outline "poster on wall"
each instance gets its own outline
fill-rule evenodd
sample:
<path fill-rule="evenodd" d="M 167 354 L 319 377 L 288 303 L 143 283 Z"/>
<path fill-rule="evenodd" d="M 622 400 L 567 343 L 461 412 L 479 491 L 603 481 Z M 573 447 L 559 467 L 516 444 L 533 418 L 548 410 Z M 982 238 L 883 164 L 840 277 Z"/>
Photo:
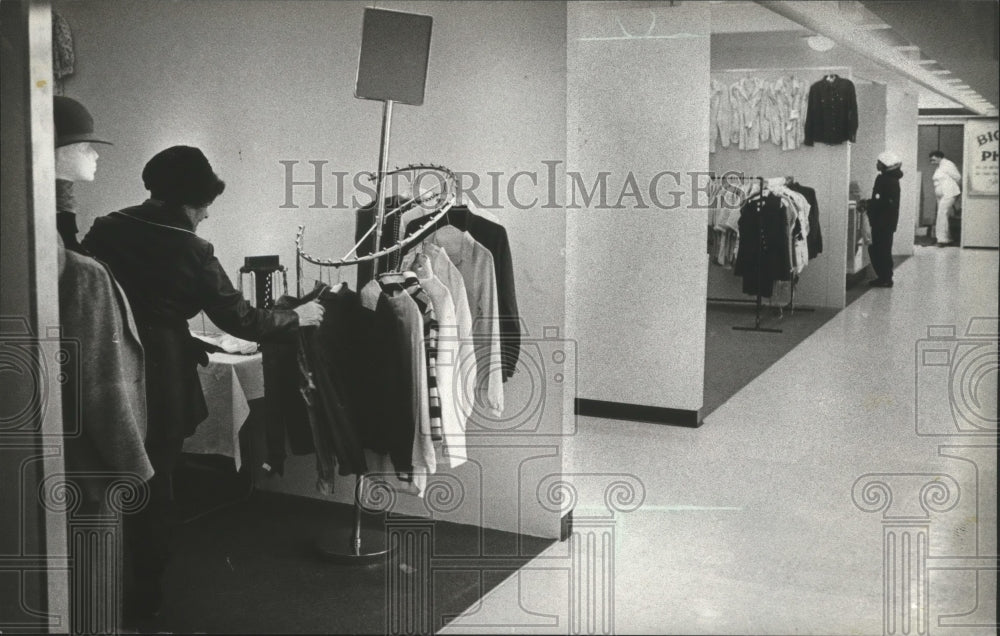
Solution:
<path fill-rule="evenodd" d="M 966 154 L 964 167 L 967 179 L 966 195 L 971 196 L 998 196 L 998 142 L 1000 138 L 997 120 L 973 120 L 966 123 Z"/>

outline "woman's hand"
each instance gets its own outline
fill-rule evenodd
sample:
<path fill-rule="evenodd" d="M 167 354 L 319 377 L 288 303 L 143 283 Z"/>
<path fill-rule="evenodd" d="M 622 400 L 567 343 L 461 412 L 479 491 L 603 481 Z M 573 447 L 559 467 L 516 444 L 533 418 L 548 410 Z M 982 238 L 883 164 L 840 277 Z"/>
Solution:
<path fill-rule="evenodd" d="M 315 326 L 319 325 L 323 318 L 324 312 L 324 308 L 316 301 L 311 301 L 293 309 L 298 316 L 300 327 Z"/>

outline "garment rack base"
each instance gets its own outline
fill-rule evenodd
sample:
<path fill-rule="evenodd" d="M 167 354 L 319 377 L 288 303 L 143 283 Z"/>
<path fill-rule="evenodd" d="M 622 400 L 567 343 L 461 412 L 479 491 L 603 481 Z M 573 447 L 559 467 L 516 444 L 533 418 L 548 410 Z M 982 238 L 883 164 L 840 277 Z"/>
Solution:
<path fill-rule="evenodd" d="M 316 548 L 322 557 L 333 564 L 371 567 L 385 563 L 387 556 L 393 551 L 388 547 L 385 531 L 378 529 L 364 529 L 360 534 L 363 547 L 353 545 L 354 533 L 352 528 L 341 528 L 328 533 L 316 541 Z"/>
<path fill-rule="evenodd" d="M 752 326 L 748 327 L 740 326 L 733 326 L 732 328 L 733 330 L 746 331 L 765 332 L 770 333 L 781 333 L 784 331 L 782 329 L 761 327 L 759 326 Z"/>

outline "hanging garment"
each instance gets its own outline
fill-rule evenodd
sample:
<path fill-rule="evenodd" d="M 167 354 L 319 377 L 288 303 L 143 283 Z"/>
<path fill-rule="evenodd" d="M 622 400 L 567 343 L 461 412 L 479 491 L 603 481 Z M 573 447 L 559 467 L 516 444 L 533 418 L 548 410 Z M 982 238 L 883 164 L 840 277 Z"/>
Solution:
<path fill-rule="evenodd" d="M 462 275 L 448 257 L 444 250 L 429 241 L 417 245 L 418 253 L 426 254 L 430 266 L 435 276 L 448 290 L 454 303 L 459 343 L 458 354 L 456 390 L 457 406 L 463 425 L 463 429 L 467 427 L 474 409 L 476 384 L 479 371 L 474 343 L 472 314 L 469 305 L 467 290 Z"/>
<path fill-rule="evenodd" d="M 404 353 L 408 353 L 410 358 L 411 388 L 411 407 L 417 427 L 409 433 L 410 445 L 404 450 L 400 444 L 399 453 L 408 452 L 411 478 L 418 491 L 422 492 L 426 483 L 426 476 L 435 472 L 436 460 L 431 440 L 430 409 L 425 342 L 425 334 L 420 306 L 404 288 L 397 288 L 395 284 L 383 284 L 383 288 L 388 297 L 401 329 L 401 333 L 409 336 Z M 396 462 L 396 468 L 400 473 L 400 464 Z"/>
<path fill-rule="evenodd" d="M 56 82 L 57 94 L 61 94 L 62 85 L 66 78 L 74 73 L 75 67 L 75 56 L 73 38 L 69 24 L 58 11 L 52 10 L 52 70 L 53 78 Z"/>
<path fill-rule="evenodd" d="M 502 370 L 497 309 L 497 296 L 492 256 L 489 251 L 466 233 L 449 224 L 433 232 L 427 241 L 440 246 L 461 274 L 465 284 L 473 321 L 472 329 L 478 372 L 475 394 L 477 403 L 484 408 L 491 417 L 499 418 L 503 411 Z"/>
<path fill-rule="evenodd" d="M 800 193 L 806 200 L 809 205 L 807 243 L 809 258 L 812 259 L 819 255 L 823 249 L 822 236 L 819 218 L 819 208 L 815 190 L 812 188 L 794 182 L 786 186 L 791 190 Z"/>
<path fill-rule="evenodd" d="M 780 103 L 781 99 L 780 93 L 782 86 L 780 80 L 774 81 L 764 80 L 763 85 L 760 116 L 761 136 L 761 142 L 770 141 L 775 145 L 780 147 L 783 142 L 784 130 L 782 120 Z"/>
<path fill-rule="evenodd" d="M 790 222 L 792 245 L 792 264 L 796 273 L 801 273 L 809 262 L 809 254 L 807 236 L 810 230 L 809 216 L 810 206 L 806 198 L 799 193 L 792 190 L 786 186 L 782 186 L 782 196 L 786 198 L 789 206 L 793 213 Z"/>
<path fill-rule="evenodd" d="M 98 261 L 59 247 L 59 292 L 61 335 L 69 355 L 60 368 L 67 378 L 62 384 L 62 397 L 67 471 L 73 474 L 83 497 L 90 502 L 102 502 L 115 473 L 135 476 L 145 481 L 152 477 L 153 469 L 144 446 L 147 429 L 143 351 L 131 311 L 123 293 L 105 266 Z"/>
<path fill-rule="evenodd" d="M 733 111 L 730 99 L 729 87 L 723 83 L 713 79 L 710 83 L 710 152 L 716 152 L 718 144 L 727 149 L 731 144 Z"/>
<path fill-rule="evenodd" d="M 735 83 L 731 94 L 735 99 L 733 106 L 734 111 L 738 113 L 739 129 L 739 150 L 756 150 L 760 149 L 761 133 L 761 103 L 764 91 L 764 82 L 759 79 L 747 77 Z"/>
<path fill-rule="evenodd" d="M 418 234 L 417 240 L 422 241 L 439 229 L 449 225 L 469 234 L 478 243 L 488 250 L 493 259 L 495 283 L 497 290 L 497 312 L 502 362 L 502 379 L 506 380 L 515 373 L 520 351 L 521 327 L 516 295 L 514 270 L 507 232 L 503 226 L 473 214 L 468 207 L 455 206 L 441 219 L 431 226 L 425 226 L 431 216 L 422 217 L 407 223 L 406 235 Z"/>
<path fill-rule="evenodd" d="M 403 260 L 402 267 L 415 272 L 423 289 L 431 299 L 438 324 L 437 357 L 436 368 L 441 407 L 442 449 L 440 456 L 447 459 L 452 468 L 466 462 L 465 426 L 469 411 L 463 410 L 460 369 L 462 348 L 454 301 L 447 287 L 435 276 L 429 257 L 422 253 L 411 253 Z"/>
<path fill-rule="evenodd" d="M 442 439 L 441 432 L 441 403 L 437 377 L 437 356 L 438 324 L 432 302 L 429 296 L 423 289 L 415 273 L 408 271 L 403 273 L 402 287 L 414 300 L 422 316 L 423 336 L 422 342 L 424 347 L 427 378 L 427 386 L 429 417 L 429 429 L 432 440 L 438 441 Z"/>
<path fill-rule="evenodd" d="M 328 494 L 332 492 L 335 475 L 366 474 L 368 470 L 364 454 L 364 416 L 367 405 L 361 401 L 365 387 L 356 369 L 357 360 L 372 355 L 359 335 L 367 316 L 363 313 L 358 295 L 343 285 L 336 292 L 324 286 L 317 298 L 325 310 L 323 319 L 319 326 L 301 328 L 299 335 L 299 349 L 300 385 L 310 423 L 317 464 L 317 489 Z"/>
<path fill-rule="evenodd" d="M 805 145 L 812 146 L 816 142 L 835 145 L 848 141 L 855 142 L 858 125 L 858 110 L 855 87 L 850 80 L 831 74 L 816 82 L 809 88 L 808 109 L 806 121 Z"/>
<path fill-rule="evenodd" d="M 779 196 L 771 194 L 751 198 L 743 207 L 739 220 L 740 232 L 738 253 L 733 274 L 743 277 L 743 293 L 768 297 L 773 294 L 774 281 L 790 281 L 791 263 L 788 241 L 787 213 Z"/>

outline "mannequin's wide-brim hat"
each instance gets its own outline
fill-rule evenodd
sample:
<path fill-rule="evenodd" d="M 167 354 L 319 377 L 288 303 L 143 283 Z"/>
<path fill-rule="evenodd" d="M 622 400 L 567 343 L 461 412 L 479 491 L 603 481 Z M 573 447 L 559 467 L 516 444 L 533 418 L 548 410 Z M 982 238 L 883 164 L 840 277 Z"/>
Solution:
<path fill-rule="evenodd" d="M 99 143 L 111 145 L 111 142 L 95 134 L 93 119 L 88 110 L 79 102 L 71 98 L 63 96 L 54 96 L 53 110 L 55 129 L 55 148 L 83 142 Z"/>

